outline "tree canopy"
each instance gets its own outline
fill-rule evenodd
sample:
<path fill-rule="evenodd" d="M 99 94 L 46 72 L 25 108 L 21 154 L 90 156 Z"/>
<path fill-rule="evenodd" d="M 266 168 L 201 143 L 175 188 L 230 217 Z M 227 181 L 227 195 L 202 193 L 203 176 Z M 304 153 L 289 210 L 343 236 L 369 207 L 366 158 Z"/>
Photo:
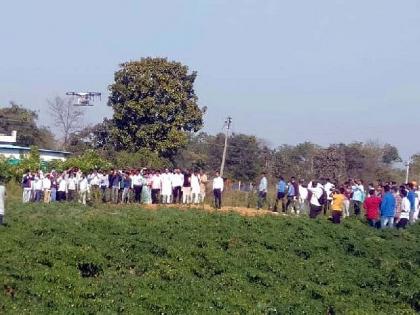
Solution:
<path fill-rule="evenodd" d="M 164 157 L 171 157 L 183 146 L 187 143 L 188 132 L 196 132 L 202 128 L 203 121 L 202 119 L 203 113 L 198 104 L 198 99 L 194 90 L 194 82 L 196 78 L 196 72 L 189 73 L 188 67 L 178 62 L 169 61 L 164 58 L 144 58 L 139 61 L 132 61 L 121 64 L 121 68 L 115 73 L 114 82 L 109 88 L 110 92 L 109 104 L 114 110 L 111 133 L 116 142 L 117 150 L 135 151 L 141 148 L 146 148 Z"/>
<path fill-rule="evenodd" d="M 17 144 L 25 146 L 37 146 L 41 148 L 54 149 L 56 144 L 54 136 L 48 128 L 42 126 L 38 126 L 37 122 L 38 120 L 38 116 L 37 112 L 26 108 L 11 101 L 10 106 L 6 107 L 0 108 L 0 133 L 9 134 L 15 129 L 17 132 Z"/>

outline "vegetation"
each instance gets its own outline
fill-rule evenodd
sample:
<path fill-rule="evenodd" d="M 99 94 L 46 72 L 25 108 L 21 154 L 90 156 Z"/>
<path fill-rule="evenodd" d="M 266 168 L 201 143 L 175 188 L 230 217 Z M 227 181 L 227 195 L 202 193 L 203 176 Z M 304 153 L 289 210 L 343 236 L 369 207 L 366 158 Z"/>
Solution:
<path fill-rule="evenodd" d="M 367 227 L 365 223 L 351 218 L 340 225 L 334 225 L 325 219 L 315 220 L 293 217 L 243 217 L 233 213 L 209 213 L 199 210 L 181 211 L 174 209 L 145 210 L 132 205 L 119 207 L 101 204 L 100 208 L 88 208 L 75 204 L 22 204 L 12 201 L 6 209 L 7 226 L 0 228 L 0 247 L 2 251 L 0 262 L 0 282 L 4 290 L 0 294 L 0 314 L 45 314 L 50 313 L 73 314 L 116 313 L 139 314 L 153 313 L 168 314 L 246 313 L 261 314 L 380 314 L 414 314 L 420 311 L 420 251 L 418 245 L 420 225 L 414 226 L 405 231 L 380 231 Z"/>
<path fill-rule="evenodd" d="M 51 100 L 47 100 L 49 107 L 50 113 L 54 121 L 55 127 L 59 130 L 62 135 L 63 139 L 62 147 L 66 149 L 68 148 L 70 136 L 73 133 L 78 131 L 82 129 L 82 120 L 85 113 L 82 107 L 75 107 L 74 105 L 75 101 L 73 97 L 64 99 L 58 96 Z"/>
<path fill-rule="evenodd" d="M 109 104 L 114 110 L 111 132 L 117 148 L 130 151 L 135 151 L 141 148 L 146 148 L 165 157 L 172 157 L 179 148 L 186 144 L 187 132 L 196 132 L 202 128 L 202 112 L 198 105 L 198 99 L 194 90 L 194 83 L 196 76 L 196 72 L 188 73 L 188 67 L 176 62 L 171 62 L 163 58 L 144 58 L 139 61 L 135 61 L 123 63 L 120 68 L 115 74 L 115 81 L 110 87 Z"/>
<path fill-rule="evenodd" d="M 13 130 L 17 130 L 17 144 L 25 146 L 38 146 L 50 149 L 54 149 L 56 145 L 54 136 L 48 128 L 38 125 L 38 113 L 32 110 L 26 108 L 11 101 L 10 106 L 6 107 L 0 108 L 0 133 L 2 133 L 10 135 Z"/>

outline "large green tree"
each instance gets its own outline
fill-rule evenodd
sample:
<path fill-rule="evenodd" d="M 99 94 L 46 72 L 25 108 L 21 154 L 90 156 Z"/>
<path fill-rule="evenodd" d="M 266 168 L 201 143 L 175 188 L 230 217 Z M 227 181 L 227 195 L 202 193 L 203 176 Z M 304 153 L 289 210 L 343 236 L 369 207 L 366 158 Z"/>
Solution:
<path fill-rule="evenodd" d="M 201 129 L 203 112 L 198 105 L 198 99 L 194 90 L 194 82 L 196 78 L 196 72 L 190 73 L 188 67 L 178 62 L 169 61 L 165 58 L 144 58 L 139 61 L 132 61 L 121 64 L 121 68 L 115 73 L 114 83 L 109 87 L 110 92 L 109 105 L 114 109 L 112 135 L 116 142 L 117 150 L 135 151 L 141 148 L 146 148 L 164 157 L 172 157 L 182 147 L 187 143 L 188 132 L 196 132 Z"/>
<path fill-rule="evenodd" d="M 38 114 L 34 111 L 26 108 L 11 101 L 10 106 L 6 107 L 0 108 L 0 133 L 9 134 L 15 129 L 17 132 L 17 144 L 25 146 L 37 146 L 41 148 L 54 149 L 56 146 L 54 136 L 48 128 L 42 126 L 38 126 L 37 122 L 38 120 Z"/>

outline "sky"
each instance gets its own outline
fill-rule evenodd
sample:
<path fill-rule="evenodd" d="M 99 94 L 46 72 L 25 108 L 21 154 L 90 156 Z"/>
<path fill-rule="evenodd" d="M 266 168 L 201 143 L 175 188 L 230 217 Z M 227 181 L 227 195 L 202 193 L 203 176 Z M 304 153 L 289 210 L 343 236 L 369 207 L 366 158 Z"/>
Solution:
<path fill-rule="evenodd" d="M 46 0 L 2 0 L 0 7 L 0 106 L 7 106 L 10 100 L 39 111 L 40 123 L 53 126 L 48 110 L 47 99 L 65 95 L 66 91 L 88 90 L 103 92 L 102 100 L 86 110 L 85 124 L 94 124 L 113 114 L 107 105 L 108 87 L 113 81 L 113 75 L 121 63 L 149 56 L 162 57 L 181 62 L 198 73 L 195 88 L 201 106 L 207 106 L 204 131 L 214 134 L 221 131 L 226 117 L 233 116 L 232 132 L 251 134 L 266 140 L 272 147 L 309 141 L 322 145 L 333 143 L 371 140 L 396 145 L 404 159 L 420 151 L 419 133 L 420 127 L 420 1 L 416 0 L 294 0 L 152 0 L 76 0 L 68 1 Z"/>

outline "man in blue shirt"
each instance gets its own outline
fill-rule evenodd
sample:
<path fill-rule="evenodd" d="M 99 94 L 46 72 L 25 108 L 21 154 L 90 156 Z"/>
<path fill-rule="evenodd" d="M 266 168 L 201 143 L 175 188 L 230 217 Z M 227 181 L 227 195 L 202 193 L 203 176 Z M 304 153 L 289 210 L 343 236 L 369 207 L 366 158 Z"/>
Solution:
<path fill-rule="evenodd" d="M 407 197 L 410 203 L 410 212 L 414 212 L 415 210 L 415 204 L 416 194 L 413 183 L 409 183 L 408 186 L 409 191 L 407 195 Z"/>
<path fill-rule="evenodd" d="M 297 213 L 296 203 L 298 195 L 298 185 L 295 179 L 295 177 L 291 177 L 291 179 L 288 185 L 287 197 L 286 212 L 287 212 L 290 205 L 292 205 L 294 211 Z"/>
<path fill-rule="evenodd" d="M 259 188 L 259 194 L 258 198 L 257 209 L 258 209 L 262 208 L 266 201 L 266 199 L 268 188 L 268 183 L 265 172 L 263 174 L 262 172 L 262 177 L 260 181 Z"/>
<path fill-rule="evenodd" d="M 282 211 L 285 212 L 286 210 L 286 206 L 285 199 L 287 187 L 286 183 L 283 177 L 281 175 L 277 187 L 277 198 L 275 206 L 275 211 L 277 211 L 277 206 L 279 201 L 281 202 L 282 206 Z"/>
<path fill-rule="evenodd" d="M 381 206 L 380 205 L 381 219 L 380 217 L 381 224 L 381 228 L 385 228 L 388 227 L 392 228 L 394 223 L 394 219 L 396 207 L 396 201 L 394 195 L 390 192 L 390 188 L 389 184 L 384 186 L 384 191 L 385 193 L 382 199 Z"/>

